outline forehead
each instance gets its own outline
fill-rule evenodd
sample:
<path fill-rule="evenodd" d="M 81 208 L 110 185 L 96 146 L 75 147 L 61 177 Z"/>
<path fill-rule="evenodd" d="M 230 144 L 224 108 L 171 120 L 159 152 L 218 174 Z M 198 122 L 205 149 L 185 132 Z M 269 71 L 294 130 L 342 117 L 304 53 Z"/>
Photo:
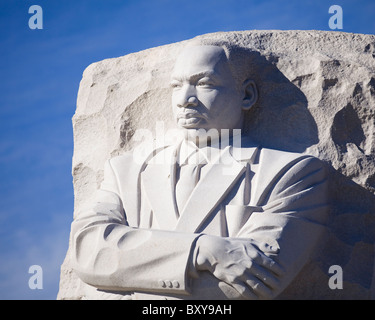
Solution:
<path fill-rule="evenodd" d="M 172 74 L 172 78 L 189 78 L 194 75 L 199 74 L 203 74 L 205 73 L 210 74 L 214 73 L 219 74 L 227 70 L 227 59 L 223 48 L 216 46 L 195 46 L 193 47 L 188 47 L 183 50 L 178 57 L 173 70 Z"/>

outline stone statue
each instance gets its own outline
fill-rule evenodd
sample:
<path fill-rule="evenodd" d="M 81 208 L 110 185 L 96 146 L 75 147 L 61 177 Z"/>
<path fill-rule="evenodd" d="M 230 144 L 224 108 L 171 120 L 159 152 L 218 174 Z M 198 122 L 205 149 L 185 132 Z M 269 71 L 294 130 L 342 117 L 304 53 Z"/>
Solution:
<path fill-rule="evenodd" d="M 105 165 L 103 182 L 95 197 L 95 202 L 77 213 L 72 226 L 71 246 L 74 270 L 90 289 L 87 298 L 111 297 L 133 299 L 278 299 L 309 261 L 326 225 L 329 209 L 327 195 L 327 179 L 325 167 L 321 161 L 312 156 L 266 148 L 259 145 L 243 133 L 244 118 L 258 101 L 258 85 L 239 61 L 247 59 L 246 50 L 214 43 L 208 44 L 201 43 L 187 46 L 180 54 L 173 69 L 171 82 L 173 114 L 183 138 L 177 143 L 157 148 L 141 159 L 130 152 L 108 160 Z"/>

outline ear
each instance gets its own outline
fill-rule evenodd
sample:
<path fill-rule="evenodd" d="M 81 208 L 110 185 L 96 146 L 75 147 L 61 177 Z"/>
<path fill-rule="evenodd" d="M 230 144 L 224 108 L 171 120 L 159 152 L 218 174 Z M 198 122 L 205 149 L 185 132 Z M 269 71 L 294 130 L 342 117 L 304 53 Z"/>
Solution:
<path fill-rule="evenodd" d="M 245 80 L 242 86 L 242 92 L 244 93 L 244 97 L 242 103 L 242 108 L 245 112 L 246 111 L 250 110 L 253 105 L 257 102 L 258 98 L 258 93 L 256 85 L 254 81 L 250 79 L 246 79 L 248 80 Z"/>

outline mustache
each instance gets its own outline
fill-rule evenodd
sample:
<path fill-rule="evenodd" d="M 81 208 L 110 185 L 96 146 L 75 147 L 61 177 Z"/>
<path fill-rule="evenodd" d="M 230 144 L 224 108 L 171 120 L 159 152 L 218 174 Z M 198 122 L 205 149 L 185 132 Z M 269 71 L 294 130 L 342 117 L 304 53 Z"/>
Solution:
<path fill-rule="evenodd" d="M 177 118 L 179 119 L 183 118 L 181 119 L 197 118 L 202 118 L 206 120 L 207 120 L 207 116 L 201 113 L 195 109 L 186 109 L 183 111 L 179 111 L 181 112 L 177 113 Z"/>

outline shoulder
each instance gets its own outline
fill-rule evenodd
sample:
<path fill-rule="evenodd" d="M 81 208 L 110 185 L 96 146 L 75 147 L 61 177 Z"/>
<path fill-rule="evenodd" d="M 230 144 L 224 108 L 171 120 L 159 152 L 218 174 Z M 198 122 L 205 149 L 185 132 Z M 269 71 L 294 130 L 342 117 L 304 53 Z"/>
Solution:
<path fill-rule="evenodd" d="M 131 152 L 127 152 L 123 154 L 109 159 L 107 162 L 111 167 L 115 169 L 124 165 L 132 165 L 130 164 L 134 163 L 134 157 L 132 153 Z"/>
<path fill-rule="evenodd" d="M 264 180 L 268 181 L 272 181 L 272 183 L 276 183 L 276 181 L 286 181 L 290 182 L 302 180 L 308 181 L 312 179 L 313 180 L 321 181 L 326 179 L 327 173 L 325 163 L 314 156 L 277 150 L 267 149 L 261 149 L 259 153 L 259 172 Z"/>
<path fill-rule="evenodd" d="M 268 192 L 268 201 L 279 199 L 290 199 L 287 201 L 294 201 L 298 198 L 307 206 L 311 205 L 315 206 L 318 204 L 326 203 L 327 199 L 328 181 L 326 166 L 323 161 L 310 155 L 306 155 L 281 151 L 269 150 L 263 150 L 263 161 L 259 161 L 260 167 L 258 181 Z"/>
<path fill-rule="evenodd" d="M 109 166 L 116 172 L 132 171 L 131 172 L 142 170 L 146 167 L 151 163 L 157 163 L 161 162 L 161 159 L 169 159 L 175 149 L 173 146 L 164 146 L 159 148 L 151 150 L 143 149 L 134 149 L 134 150 L 112 158 L 107 161 L 107 166 Z"/>
<path fill-rule="evenodd" d="M 288 168 L 297 165 L 297 167 L 323 167 L 323 162 L 319 159 L 313 156 L 304 154 L 271 149 L 261 148 L 259 152 L 259 163 L 263 163 L 275 166 L 280 168 L 280 169 L 284 168 Z"/>
<path fill-rule="evenodd" d="M 304 158 L 311 157 L 313 156 L 308 156 L 300 153 L 296 153 L 278 150 L 265 148 L 260 148 L 259 151 L 260 157 L 260 161 L 271 162 L 276 162 L 281 164 L 285 164 L 303 159 Z"/>

